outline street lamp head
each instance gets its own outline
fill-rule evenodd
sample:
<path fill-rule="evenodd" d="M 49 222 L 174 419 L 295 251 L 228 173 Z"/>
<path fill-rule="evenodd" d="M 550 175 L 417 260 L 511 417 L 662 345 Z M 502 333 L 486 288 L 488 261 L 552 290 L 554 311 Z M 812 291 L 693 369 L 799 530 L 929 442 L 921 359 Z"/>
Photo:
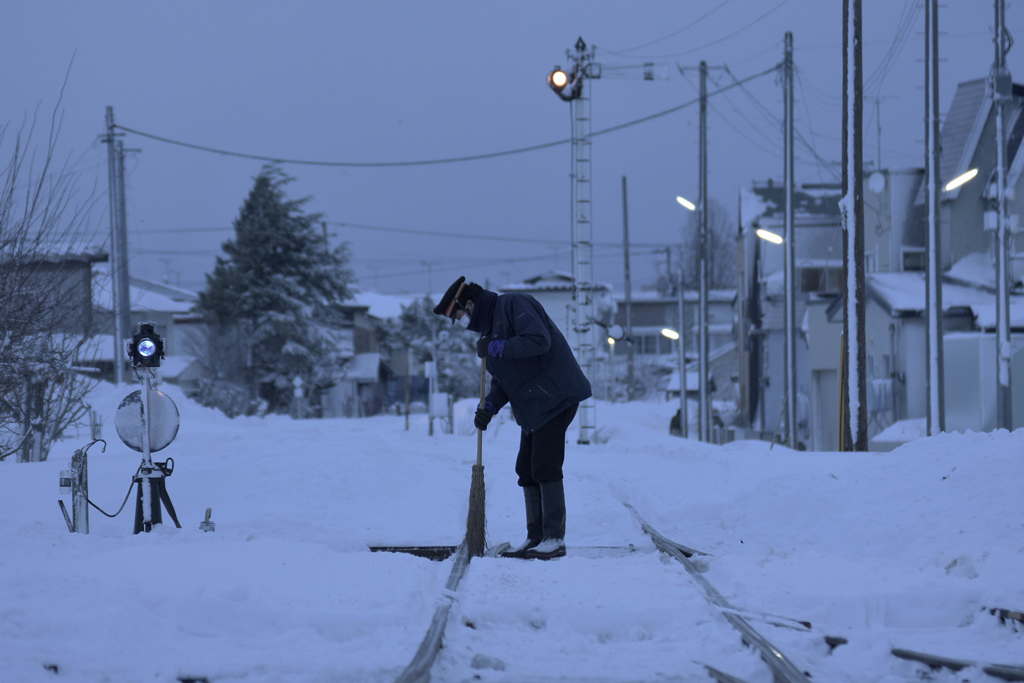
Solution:
<path fill-rule="evenodd" d="M 692 202 L 684 197 L 676 195 L 676 202 L 683 207 L 690 211 L 696 211 L 696 205 Z"/>
<path fill-rule="evenodd" d="M 610 346 L 614 347 L 616 343 L 616 341 L 614 337 L 609 336 L 608 338 L 607 336 L 607 342 Z"/>
<path fill-rule="evenodd" d="M 663 328 L 660 333 L 665 337 L 671 340 L 678 340 L 680 335 L 676 330 L 669 328 Z"/>
<path fill-rule="evenodd" d="M 972 168 L 955 177 L 946 183 L 943 189 L 947 192 L 951 191 L 965 184 L 974 178 L 978 173 L 978 168 Z"/>
<path fill-rule="evenodd" d="M 771 231 L 759 227 L 754 233 L 760 238 L 774 244 L 781 244 L 784 242 L 784 238 L 780 235 Z"/>
<path fill-rule="evenodd" d="M 561 94 L 568 84 L 570 79 L 568 73 L 558 66 L 557 66 L 547 75 L 547 80 L 549 85 L 556 93 Z"/>

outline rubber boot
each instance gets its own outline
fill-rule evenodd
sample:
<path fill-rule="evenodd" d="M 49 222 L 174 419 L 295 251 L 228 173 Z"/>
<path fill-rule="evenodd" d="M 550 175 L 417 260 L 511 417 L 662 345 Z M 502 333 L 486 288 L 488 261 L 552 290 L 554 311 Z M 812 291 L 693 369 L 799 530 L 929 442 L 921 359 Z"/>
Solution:
<path fill-rule="evenodd" d="M 564 539 L 565 533 L 566 514 L 563 481 L 540 482 L 540 492 L 542 512 L 542 541 L 531 549 L 524 552 L 524 557 L 530 559 L 551 559 L 564 556 L 566 552 Z"/>
<path fill-rule="evenodd" d="M 524 496 L 527 537 L 519 546 L 512 550 L 501 554 L 505 557 L 523 558 L 523 554 L 540 543 L 543 537 L 542 522 L 542 502 L 540 489 L 539 485 L 527 485 L 522 487 Z"/>

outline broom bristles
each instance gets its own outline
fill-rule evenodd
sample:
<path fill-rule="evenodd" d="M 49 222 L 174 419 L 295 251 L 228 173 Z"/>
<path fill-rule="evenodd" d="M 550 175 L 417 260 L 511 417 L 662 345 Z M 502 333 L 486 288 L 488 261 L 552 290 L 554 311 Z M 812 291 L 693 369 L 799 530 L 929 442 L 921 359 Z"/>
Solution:
<path fill-rule="evenodd" d="M 466 541 L 467 549 L 470 555 L 479 557 L 483 556 L 486 548 L 486 537 L 484 469 L 483 465 L 473 465 L 467 518 Z"/>

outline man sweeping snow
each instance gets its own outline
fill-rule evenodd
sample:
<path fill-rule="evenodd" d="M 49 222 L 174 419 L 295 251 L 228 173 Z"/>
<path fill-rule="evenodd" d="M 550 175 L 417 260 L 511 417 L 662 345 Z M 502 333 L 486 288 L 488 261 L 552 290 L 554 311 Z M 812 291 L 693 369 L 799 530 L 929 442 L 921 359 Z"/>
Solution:
<path fill-rule="evenodd" d="M 480 334 L 476 349 L 492 378 L 489 392 L 473 419 L 478 429 L 485 430 L 492 417 L 508 402 L 522 431 L 515 471 L 525 499 L 527 537 L 523 543 L 505 556 L 533 559 L 549 559 L 565 555 L 565 507 L 562 470 L 565 450 L 565 434 L 576 413 L 580 402 L 591 396 L 591 388 L 564 337 L 536 299 L 524 294 L 497 294 L 460 277 L 450 286 L 434 309 L 435 314 L 444 315 Z"/>

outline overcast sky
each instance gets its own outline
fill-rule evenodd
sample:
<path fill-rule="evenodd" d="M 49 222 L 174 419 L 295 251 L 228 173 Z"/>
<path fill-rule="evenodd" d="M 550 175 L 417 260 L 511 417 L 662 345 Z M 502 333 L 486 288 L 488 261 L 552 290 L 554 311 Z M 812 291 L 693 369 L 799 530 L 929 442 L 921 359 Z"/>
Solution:
<path fill-rule="evenodd" d="M 74 157 L 83 190 L 96 184 L 100 201 L 91 223 L 102 238 L 106 231 L 106 152 L 99 140 L 106 104 L 124 126 L 194 143 L 267 156 L 339 161 L 397 161 L 439 158 L 504 150 L 569 137 L 568 106 L 547 89 L 545 75 L 580 35 L 595 46 L 606 77 L 592 84 L 594 130 L 675 106 L 696 96 L 696 75 L 680 76 L 676 65 L 725 64 L 740 78 L 781 61 L 784 31 L 793 31 L 800 87 L 796 90 L 797 127 L 825 159 L 839 159 L 841 116 L 841 0 L 551 1 L 484 2 L 195 0 L 106 2 L 6 0 L 0 17 L 1 119 L 17 126 L 37 107 L 52 108 L 71 57 L 75 56 L 63 104 L 62 151 Z M 460 274 L 496 285 L 569 264 L 569 146 L 467 163 L 399 168 L 348 169 L 288 166 L 294 196 L 311 195 L 311 207 L 331 221 L 416 230 L 563 241 L 563 245 L 452 238 L 331 225 L 332 239 L 349 242 L 360 288 L 389 292 L 439 290 Z M 142 149 L 126 163 L 132 274 L 200 288 L 261 163 L 215 155 L 128 135 L 126 146 Z M 593 147 L 595 240 L 617 243 L 622 233 L 621 176 L 629 176 L 631 239 L 646 244 L 678 241 L 682 216 L 674 194 L 696 195 L 698 186 L 696 107 L 595 139 Z M 881 95 L 882 165 L 901 168 L 922 165 L 923 10 L 912 0 L 864 0 L 864 57 L 869 96 Z M 710 194 L 734 212 L 740 186 L 782 174 L 781 133 L 781 83 L 772 74 L 711 100 L 709 137 Z M 941 10 L 941 107 L 947 109 L 957 82 L 987 75 L 992 59 L 993 4 L 985 0 L 949 0 Z M 597 279 L 622 287 L 621 249 L 599 248 L 594 266 Z M 637 286 L 653 280 L 660 257 L 638 247 L 633 260 Z M 798 181 L 833 180 L 804 149 L 798 148 Z M 867 102 L 865 159 L 877 158 L 875 105 Z M 1006 19 L 1011 32 L 1024 24 L 1020 0 L 1009 0 Z M 658 80 L 644 81 L 641 69 L 621 67 L 656 61 Z M 1021 46 L 1007 58 L 1012 73 L 1024 72 Z M 719 71 L 708 88 L 729 82 Z"/>

